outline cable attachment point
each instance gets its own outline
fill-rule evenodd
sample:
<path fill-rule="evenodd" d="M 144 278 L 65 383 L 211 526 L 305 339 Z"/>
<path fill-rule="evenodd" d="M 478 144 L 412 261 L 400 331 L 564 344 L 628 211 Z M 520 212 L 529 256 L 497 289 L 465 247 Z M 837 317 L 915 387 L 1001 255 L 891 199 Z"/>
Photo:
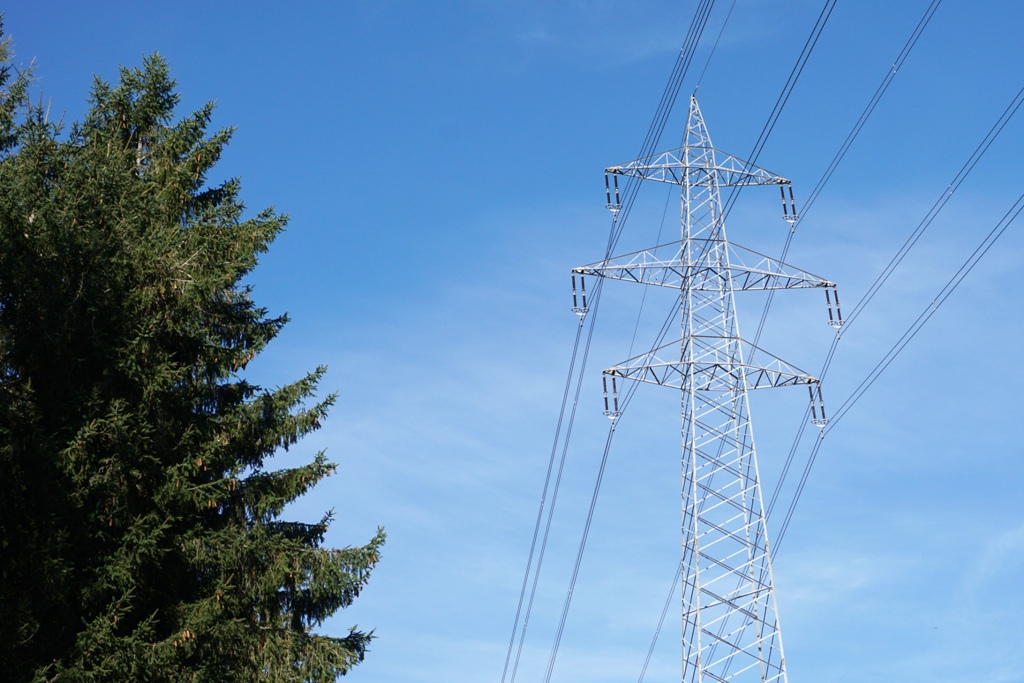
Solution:
<path fill-rule="evenodd" d="M 585 283 L 583 274 L 579 273 L 580 294 L 577 293 L 577 271 L 572 271 L 572 290 L 573 304 L 572 311 L 579 316 L 581 326 L 585 316 L 589 310 L 587 302 L 587 295 L 585 287 Z"/>
<path fill-rule="evenodd" d="M 837 330 L 842 327 L 843 321 L 837 289 L 834 285 L 830 287 L 825 287 L 825 292 L 828 310 L 829 320 L 828 324 Z M 831 296 L 835 298 L 835 315 L 833 315 L 833 304 Z M 830 297 L 829 289 L 833 290 Z"/>
<path fill-rule="evenodd" d="M 808 380 L 808 387 L 810 398 L 810 407 L 812 419 L 812 424 L 822 429 L 827 425 L 828 419 L 826 416 L 822 397 L 820 380 Z"/>
<path fill-rule="evenodd" d="M 619 190 L 618 181 L 618 175 L 610 173 L 606 171 L 605 174 L 606 196 L 606 208 L 613 212 L 613 214 L 617 214 L 622 207 Z M 612 182 L 609 181 L 609 176 L 612 176 Z M 614 193 L 614 203 L 613 200 L 613 191 Z"/>
<path fill-rule="evenodd" d="M 603 373 L 602 380 L 604 395 L 604 409 L 603 414 L 614 422 L 621 414 L 619 407 L 617 385 L 615 375 L 611 376 L 612 392 L 612 400 L 609 404 L 608 379 L 609 375 Z"/>
<path fill-rule="evenodd" d="M 795 224 L 799 218 L 795 206 L 795 201 L 792 187 L 792 183 L 787 182 L 784 184 L 779 184 L 783 211 L 783 219 L 790 223 L 791 229 L 795 229 Z M 786 187 L 788 187 L 789 200 L 787 205 L 786 191 Z"/>

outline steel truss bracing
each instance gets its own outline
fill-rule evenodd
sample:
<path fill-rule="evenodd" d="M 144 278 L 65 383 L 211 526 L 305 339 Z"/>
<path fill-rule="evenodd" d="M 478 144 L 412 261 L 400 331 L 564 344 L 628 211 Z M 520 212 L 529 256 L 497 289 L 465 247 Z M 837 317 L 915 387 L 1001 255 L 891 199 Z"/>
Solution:
<path fill-rule="evenodd" d="M 729 280 L 732 290 L 751 290 L 821 288 L 835 289 L 834 283 L 738 245 L 726 243 L 722 246 L 729 251 L 728 265 L 719 268 L 716 264 L 696 264 L 688 262 L 684 251 L 689 245 L 684 241 L 627 254 L 623 256 L 573 269 L 573 273 L 581 277 L 588 275 L 675 288 L 685 287 L 715 290 L 722 286 L 721 279 Z M 667 247 L 675 247 L 674 255 L 666 260 L 657 255 Z M 700 244 L 701 240 L 691 240 L 697 244 L 697 251 L 701 253 L 715 247 L 710 244 Z"/>
<path fill-rule="evenodd" d="M 573 269 L 574 311 L 583 316 L 587 311 L 585 276 L 600 277 L 679 289 L 682 339 L 605 370 L 606 414 L 615 419 L 619 416 L 618 383 L 626 379 L 680 389 L 682 396 L 682 550 L 683 682 L 692 683 L 724 682 L 751 683 L 787 682 L 787 673 L 773 583 L 771 561 L 748 402 L 748 390 L 800 385 L 808 387 L 815 424 L 825 425 L 819 380 L 741 339 L 734 301 L 734 291 L 807 288 L 825 288 L 831 325 L 838 327 L 842 323 L 835 283 L 727 242 L 720 191 L 723 186 L 775 185 L 783 189 L 783 217 L 793 225 L 797 215 L 789 180 L 714 149 L 695 98 L 691 100 L 684 147 L 606 169 L 609 209 L 619 211 L 617 175 L 677 184 L 681 194 L 681 241 Z M 668 259 L 657 256 L 670 250 Z"/>

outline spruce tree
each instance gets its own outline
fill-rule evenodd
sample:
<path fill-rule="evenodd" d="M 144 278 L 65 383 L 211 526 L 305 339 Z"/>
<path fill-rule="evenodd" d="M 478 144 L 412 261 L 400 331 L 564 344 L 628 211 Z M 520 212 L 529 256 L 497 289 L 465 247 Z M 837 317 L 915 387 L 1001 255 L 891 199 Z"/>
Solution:
<path fill-rule="evenodd" d="M 140 68 L 122 69 L 116 86 L 96 79 L 87 115 L 64 128 L 29 96 L 29 77 L 11 69 L 8 42 L 0 51 L 0 426 L 0 679 L 19 681 L 333 681 L 363 658 L 372 634 L 353 629 L 341 638 L 316 633 L 323 620 L 356 599 L 379 555 L 383 532 L 361 547 L 323 548 L 331 514 L 312 524 L 282 521 L 283 509 L 335 469 L 321 451 L 307 466 L 273 470 L 267 460 L 321 425 L 334 396 L 316 402 L 314 394 L 323 367 L 282 388 L 267 391 L 244 380 L 243 370 L 287 322 L 253 303 L 244 278 L 286 223 L 286 216 L 269 209 L 247 218 L 235 179 L 211 187 L 205 180 L 230 139 L 231 130 L 208 132 L 213 105 L 176 120 L 177 88 L 162 57 L 147 57 Z"/>

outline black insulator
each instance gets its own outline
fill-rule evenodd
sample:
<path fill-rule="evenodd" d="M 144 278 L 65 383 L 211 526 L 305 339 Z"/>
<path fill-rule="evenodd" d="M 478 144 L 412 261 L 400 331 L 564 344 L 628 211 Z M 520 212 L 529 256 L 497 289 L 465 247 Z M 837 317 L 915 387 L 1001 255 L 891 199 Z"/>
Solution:
<path fill-rule="evenodd" d="M 586 309 L 587 307 L 587 295 L 585 287 L 585 280 L 583 275 L 581 273 L 580 280 L 582 302 L 583 308 Z"/>
<path fill-rule="evenodd" d="M 573 308 L 575 310 L 578 308 L 577 301 L 576 278 L 574 273 L 572 276 L 572 286 Z"/>
<path fill-rule="evenodd" d="M 828 313 L 829 318 L 829 322 L 831 325 L 834 321 L 831 298 L 830 299 L 829 290 L 826 286 L 825 291 Z M 575 284 L 574 286 L 574 303 L 575 301 Z"/>
<path fill-rule="evenodd" d="M 615 198 L 615 206 L 617 207 L 621 206 L 620 195 L 619 191 L 618 178 L 617 174 L 613 179 L 614 184 Z"/>
<path fill-rule="evenodd" d="M 795 201 L 793 193 L 792 184 L 789 184 L 789 194 L 791 213 L 790 211 L 790 216 L 795 219 L 797 214 L 795 206 Z"/>
<path fill-rule="evenodd" d="M 819 382 L 818 387 L 818 401 L 821 414 L 821 418 L 823 422 L 827 422 L 827 418 L 825 412 L 823 400 L 821 392 L 821 386 Z"/>
<path fill-rule="evenodd" d="M 606 194 L 606 202 L 609 207 L 611 206 L 611 193 L 608 174 L 606 172 L 605 176 Z"/>
<path fill-rule="evenodd" d="M 612 382 L 613 398 L 614 412 L 617 416 L 619 413 L 619 408 L 617 390 L 616 381 L 614 376 Z"/>
<path fill-rule="evenodd" d="M 838 294 L 838 290 L 835 288 L 833 288 L 833 293 L 835 300 L 837 315 L 840 322 L 842 319 Z"/>
<path fill-rule="evenodd" d="M 783 185 L 779 185 L 783 211 L 783 216 L 786 217 L 788 216 L 786 203 L 785 190 Z"/>
<path fill-rule="evenodd" d="M 604 405 L 605 413 L 609 412 L 608 394 L 607 387 L 607 376 L 603 374 L 602 378 L 604 401 Z"/>
<path fill-rule="evenodd" d="M 808 385 L 810 400 L 810 406 L 812 417 L 812 422 L 816 422 L 818 421 L 816 409 L 815 404 L 815 398 L 814 394 L 813 385 L 809 383 Z"/>

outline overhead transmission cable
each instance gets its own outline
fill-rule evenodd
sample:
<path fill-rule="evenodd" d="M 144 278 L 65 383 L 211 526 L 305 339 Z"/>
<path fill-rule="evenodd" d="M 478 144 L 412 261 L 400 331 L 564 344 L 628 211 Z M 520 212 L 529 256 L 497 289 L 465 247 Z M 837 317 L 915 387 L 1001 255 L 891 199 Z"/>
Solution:
<path fill-rule="evenodd" d="M 553 646 L 550 654 L 544 682 L 549 683 L 553 672 L 571 601 L 586 545 L 610 450 L 616 427 L 616 419 L 609 426 L 596 480 L 594 485 L 582 535 L 578 547 L 568 588 L 566 592 Z M 670 330 L 678 311 L 678 307 L 665 319 L 654 346 L 658 346 Z M 621 413 L 625 411 L 639 386 L 639 383 L 631 383 L 627 388 L 625 396 L 620 399 L 619 405 Z"/>
<path fill-rule="evenodd" d="M 890 276 L 929 227 L 955 192 L 965 181 L 984 156 L 988 149 L 1024 103 L 1024 87 L 1023 85 L 979 143 L 972 154 L 945 188 L 919 224 L 912 231 L 883 270 L 854 307 L 857 316 L 886 283 Z M 816 459 L 821 437 L 816 442 L 802 473 L 794 498 L 788 507 L 778 539 L 780 540 L 798 504 L 808 477 Z M 833 340 L 818 377 L 823 380 L 834 358 L 839 338 Z M 840 407 L 842 414 L 836 413 L 825 431 L 821 432 L 820 437 L 835 424 L 839 415 L 844 415 L 853 405 L 846 406 L 854 396 L 850 396 Z M 871 373 L 864 381 L 870 385 L 888 366 L 888 361 L 871 380 Z M 806 425 L 802 423 L 795 439 L 794 450 Z M 843 326 L 846 330 L 855 316 L 851 316 Z M 781 478 L 776 487 L 776 496 L 783 483 Z M 853 401 L 859 400 L 862 390 Z"/>
<path fill-rule="evenodd" d="M 930 22 L 942 0 L 932 0 L 925 10 L 900 52 L 887 72 L 837 152 L 812 190 L 801 210 L 799 218 L 793 227 L 793 232 L 801 224 L 865 125 Z M 770 517 L 796 454 L 810 410 L 808 406 L 801 421 L 801 427 L 794 440 L 772 493 L 766 514 Z M 770 291 L 762 312 L 753 343 L 756 347 L 761 336 L 772 302 L 774 291 Z M 792 231 L 787 239 L 778 261 L 785 262 L 791 243 Z M 833 354 L 839 338 L 833 339 L 829 357 Z M 851 318 L 849 315 L 844 324 L 846 331 Z"/>
<path fill-rule="evenodd" d="M 800 225 L 854 142 L 886 92 L 900 69 L 928 25 L 942 0 L 932 0 L 901 50 L 840 147 L 811 192 L 803 206 L 782 251 L 779 261 L 785 261 L 790 247 L 792 233 Z M 768 295 L 753 342 L 756 347 L 761 335 L 775 294 L 773 289 Z"/>
<path fill-rule="evenodd" d="M 756 164 L 763 149 L 774 129 L 825 27 L 835 7 L 837 0 L 826 0 L 796 61 L 750 154 L 747 158 L 750 165 Z M 739 196 L 742 186 L 732 188 L 723 207 L 723 221 L 728 217 Z M 788 232 L 781 261 L 788 252 L 793 236 L 795 226 Z M 769 291 L 767 305 L 770 305 L 775 292 Z M 762 320 L 767 316 L 764 312 Z M 754 342 L 755 346 L 759 337 Z"/>
<path fill-rule="evenodd" d="M 651 154 L 659 140 L 687 71 L 692 60 L 693 54 L 707 23 L 714 1 L 700 3 L 691 25 L 691 33 L 695 35 L 680 51 L 680 57 L 685 59 L 682 68 L 674 70 L 673 77 L 666 89 L 666 93 L 671 93 L 671 99 L 664 98 L 659 110 L 663 115 L 654 119 L 659 122 L 655 131 L 652 125 L 644 142 L 644 149 L 638 158 L 643 158 Z M 545 677 L 545 683 L 550 683 L 558 653 L 572 595 L 579 573 L 601 485 L 614 431 L 614 422 L 609 426 L 607 439 L 584 528 L 563 603 Z M 615 230 L 614 222 L 612 228 L 612 237 L 605 255 L 605 261 L 609 258 L 614 245 L 621 236 L 624 224 L 620 222 Z M 639 182 L 627 183 L 627 202 L 631 208 L 639 187 Z M 636 388 L 631 386 L 627 398 L 631 397 Z M 598 288 L 603 283 L 599 279 Z"/>
<path fill-rule="evenodd" d="M 516 611 L 513 629 L 502 675 L 502 681 L 505 680 L 514 646 L 517 630 L 533 562 L 536 544 L 542 520 L 556 454 L 564 417 L 578 351 L 580 338 L 583 327 L 578 325 L 572 354 L 563 392 L 560 411 L 556 425 L 555 434 L 546 474 L 533 534 L 533 541 L 530 548 L 527 566 Z M 522 646 L 521 640 L 515 663 L 517 667 Z M 560 479 L 562 468 L 559 466 L 558 477 L 556 481 Z M 527 620 L 523 621 L 523 630 L 525 634 Z"/>
<path fill-rule="evenodd" d="M 677 67 L 682 62 L 681 68 L 675 68 L 665 92 L 672 94 L 670 99 L 663 98 L 656 117 L 657 127 L 652 124 L 644 143 L 643 150 L 637 158 L 644 158 L 654 151 L 686 74 L 714 3 L 710 0 L 701 3 L 694 18 L 689 35 L 695 35 L 684 46 L 677 61 Z M 613 436 L 615 425 L 614 420 L 610 427 L 584 527 L 562 609 L 550 655 L 544 681 L 550 683 L 574 590 L 594 513 Z M 620 237 L 624 224 L 619 220 L 617 230 L 614 222 L 605 260 L 610 258 L 612 250 Z M 627 183 L 626 199 L 628 203 L 623 208 L 631 207 L 639 188 L 639 181 Z M 629 387 L 627 399 L 631 397 L 637 387 Z M 603 281 L 599 280 L 595 291 L 599 291 Z"/>
<path fill-rule="evenodd" d="M 728 11 L 713 45 L 700 75 L 697 80 L 695 90 L 699 88 L 715 53 L 734 10 L 736 5 L 736 0 L 733 0 Z"/>
<path fill-rule="evenodd" d="M 564 443 L 542 543 L 535 568 L 533 562 L 546 498 L 558 445 L 576 358 L 581 337 L 583 320 L 578 328 L 559 416 L 536 523 L 508 650 L 502 675 L 502 683 L 506 680 L 521 616 L 523 621 L 511 677 L 512 682 L 519 663 L 534 598 L 555 503 L 588 356 L 602 288 L 600 279 L 594 290 L 589 318 L 590 326 L 578 375 L 571 412 L 565 432 Z M 701 0 L 698 6 L 656 112 L 641 148 L 640 157 L 650 155 L 659 140 L 704 29 L 715 0 Z M 636 183 L 627 183 L 625 202 L 613 219 L 604 260 L 610 257 L 635 198 Z M 521 613 L 531 569 L 535 575 L 525 616 Z M 553 669 L 554 659 L 565 620 L 563 615 L 559 628 L 549 669 Z M 595 499 L 603 472 L 602 464 L 595 490 Z M 586 527 L 589 530 L 590 513 Z"/>
<path fill-rule="evenodd" d="M 803 205 L 800 218 L 797 223 L 804 217 L 828 182 L 875 109 L 932 19 L 942 0 L 932 0 L 925 10 L 911 34 L 877 88 L 844 141 Z"/>
<path fill-rule="evenodd" d="M 974 268 L 995 243 L 1005 232 L 1024 209 L 1024 194 L 1021 194 L 955 273 L 944 285 L 935 297 L 912 323 L 841 406 L 816 440 L 811 454 L 810 463 L 813 464 L 824 438 L 858 401 L 918 333 Z M 811 467 L 807 467 L 801 479 L 793 503 L 788 510 L 775 543 L 776 553 L 789 526 L 796 503 L 802 492 Z"/>
<path fill-rule="evenodd" d="M 941 210 L 971 172 L 1019 108 L 1024 101 L 1024 87 L 1022 87 L 991 128 L 985 137 L 961 168 L 945 190 L 916 228 L 893 257 L 852 311 L 848 323 L 852 323 L 874 297 L 908 253 Z"/>
<path fill-rule="evenodd" d="M 714 4 L 714 0 L 701 0 L 699 3 L 651 123 L 641 145 L 640 152 L 636 158 L 645 158 L 655 152 L 672 111 L 680 90 L 706 26 L 707 21 Z M 640 180 L 629 175 L 623 190 L 623 205 L 617 216 L 617 226 L 614 220 L 610 243 L 613 249 L 620 236 L 640 186 Z M 609 258 L 611 254 L 610 248 L 604 258 Z"/>
<path fill-rule="evenodd" d="M 826 0 L 824 5 L 803 47 L 764 126 L 748 158 L 749 164 L 756 164 L 759 156 L 774 129 L 781 114 L 801 74 L 807 63 L 836 4 L 837 0 Z M 727 217 L 736 201 L 742 187 L 738 186 L 733 188 L 726 200 L 726 204 L 723 210 L 723 216 Z"/>
<path fill-rule="evenodd" d="M 835 412 L 831 421 L 825 430 L 826 435 L 840 419 L 841 420 L 913 338 L 962 282 L 1021 212 L 1024 207 L 1024 193 L 1014 203 L 941 289 L 934 298 L 853 392 Z"/>

